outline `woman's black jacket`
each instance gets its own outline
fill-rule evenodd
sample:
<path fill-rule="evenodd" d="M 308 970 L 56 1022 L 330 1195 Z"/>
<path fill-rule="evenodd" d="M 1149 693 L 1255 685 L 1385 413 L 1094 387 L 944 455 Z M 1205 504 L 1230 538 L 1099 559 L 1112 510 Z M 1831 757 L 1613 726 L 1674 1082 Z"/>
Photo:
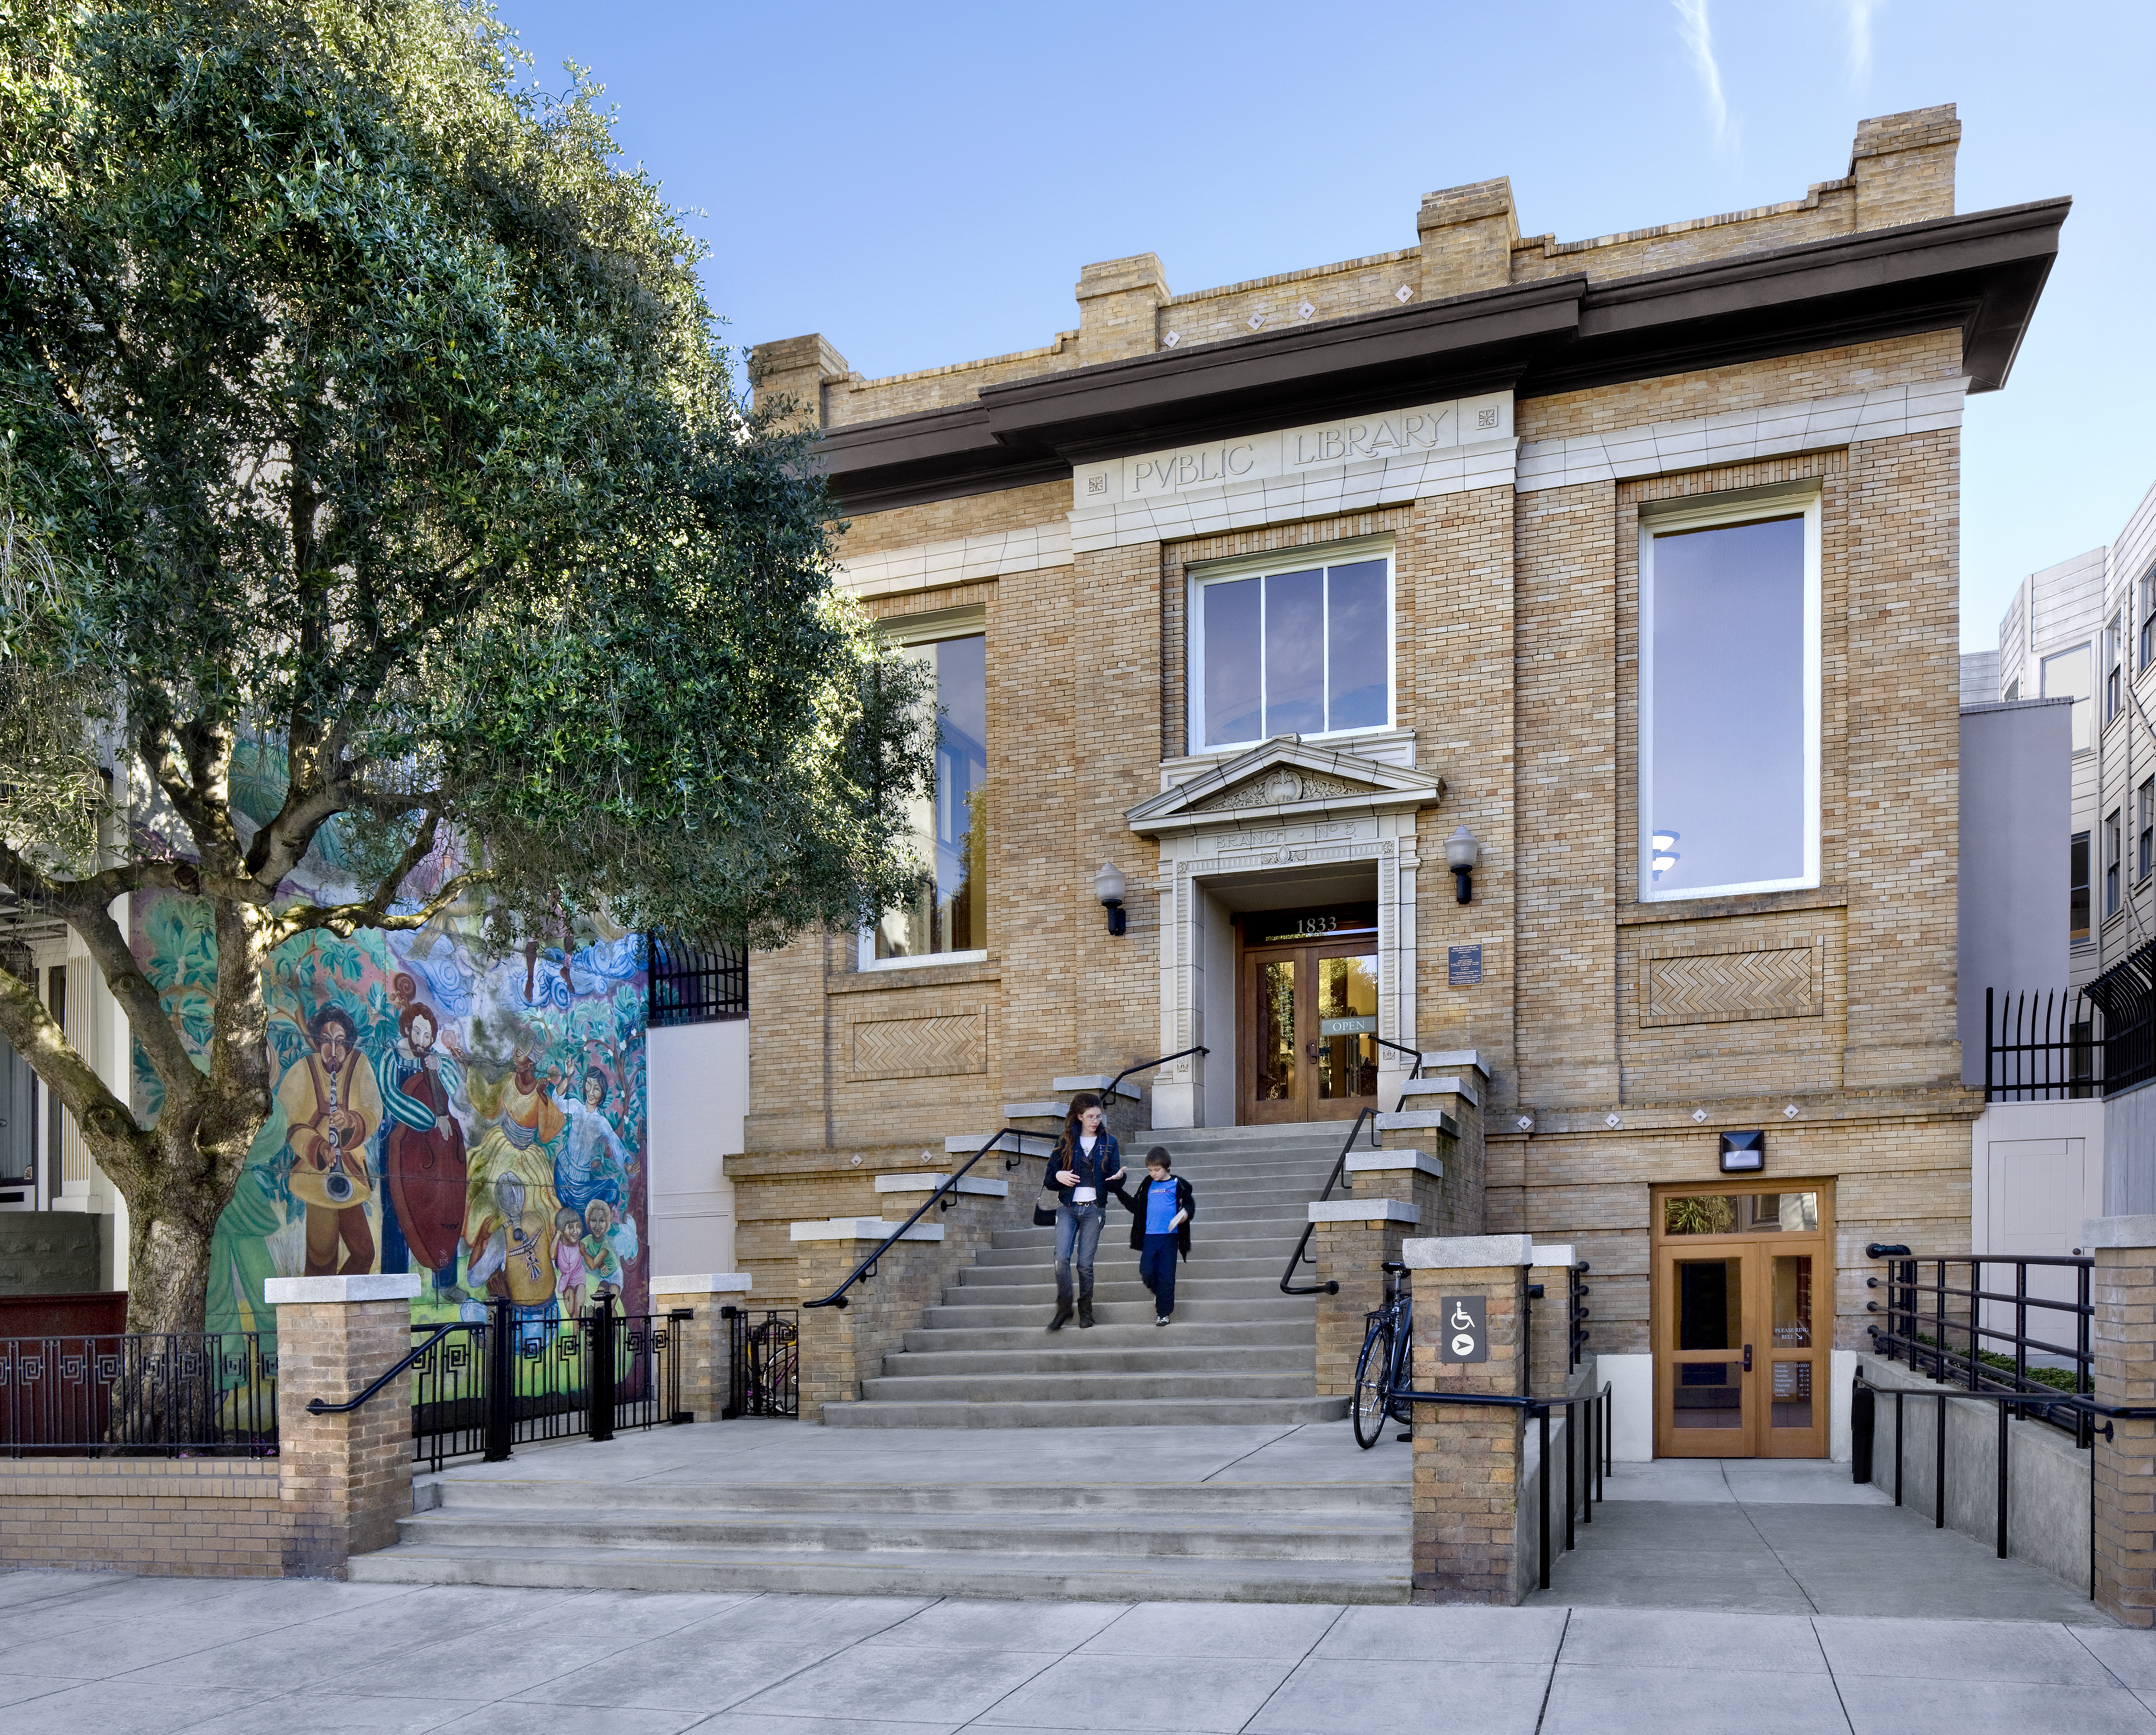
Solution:
<path fill-rule="evenodd" d="M 1152 1180 L 1150 1176 L 1129 1191 L 1121 1183 L 1112 1189 L 1133 1215 L 1129 1245 L 1142 1252 L 1145 1238 L 1146 1195 Z M 1190 1225 L 1194 1218 L 1194 1193 L 1189 1183 L 1181 1176 L 1173 1177 L 1178 1208 L 1185 1216 L 1177 1232 L 1180 1257 L 1188 1260 L 1191 1247 Z"/>
<path fill-rule="evenodd" d="M 1090 1159 L 1086 1156 L 1074 1137 L 1065 1150 L 1060 1140 L 1056 1152 L 1050 1159 L 1043 1185 L 1055 1191 L 1061 1204 L 1070 1205 L 1075 1184 L 1091 1185 L 1096 1190 L 1097 1201 L 1105 1207 L 1106 1197 L 1120 1183 L 1122 1168 L 1118 1142 L 1103 1128 Z M 1079 1181 L 1068 1187 L 1057 1182 L 1057 1171 L 1066 1168 L 1078 1174 Z"/>

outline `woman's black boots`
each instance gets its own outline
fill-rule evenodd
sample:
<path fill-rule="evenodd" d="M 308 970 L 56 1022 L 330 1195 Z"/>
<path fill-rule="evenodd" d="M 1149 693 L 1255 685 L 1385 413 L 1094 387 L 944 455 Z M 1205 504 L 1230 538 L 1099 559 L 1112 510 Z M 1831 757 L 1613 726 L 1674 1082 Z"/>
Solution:
<path fill-rule="evenodd" d="M 1091 1297 L 1081 1299 L 1078 1306 L 1079 1326 L 1081 1329 L 1092 1327 L 1096 1322 L 1093 1306 Z"/>
<path fill-rule="evenodd" d="M 1059 1300 L 1055 1316 L 1045 1329 L 1050 1332 L 1059 1331 L 1072 1318 L 1072 1308 L 1069 1301 Z M 1089 1306 L 1085 1323 L 1091 1324 Z"/>

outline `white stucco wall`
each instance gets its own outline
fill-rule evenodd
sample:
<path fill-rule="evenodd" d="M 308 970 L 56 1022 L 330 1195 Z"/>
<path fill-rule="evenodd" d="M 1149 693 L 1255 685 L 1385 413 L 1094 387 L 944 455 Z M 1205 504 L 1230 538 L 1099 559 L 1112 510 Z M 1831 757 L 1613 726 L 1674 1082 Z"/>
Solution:
<path fill-rule="evenodd" d="M 749 1025 L 745 1018 L 650 1029 L 649 1035 L 650 1270 L 663 1276 L 733 1271 L 735 1214 L 732 1183 L 724 1176 L 724 1157 L 742 1152 L 748 1097 Z"/>

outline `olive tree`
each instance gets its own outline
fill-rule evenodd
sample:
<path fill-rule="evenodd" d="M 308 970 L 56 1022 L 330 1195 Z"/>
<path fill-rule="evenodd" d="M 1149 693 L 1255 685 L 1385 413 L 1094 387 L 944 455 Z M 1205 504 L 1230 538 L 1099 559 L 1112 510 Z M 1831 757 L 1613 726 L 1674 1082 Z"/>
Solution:
<path fill-rule="evenodd" d="M 151 1126 L 72 1047 L 22 973 L 0 967 L 0 1030 L 49 1085 L 130 1207 L 131 1330 L 198 1329 L 213 1230 L 272 1103 L 263 963 L 295 935 L 418 927 L 449 908 L 479 908 L 502 946 L 568 934 L 583 920 L 768 946 L 809 925 L 851 926 L 913 884 L 903 803 L 926 786 L 929 744 L 919 679 L 833 589 L 826 498 L 806 438 L 744 408 L 699 282 L 700 247 L 646 175 L 621 167 L 598 91 L 572 69 L 564 94 L 544 94 L 486 0 L 29 0 L 0 10 L 0 884 L 80 937 L 162 1088 Z M 208 1042 L 192 1055 L 131 954 L 123 899 L 162 888 L 207 901 L 218 957 Z M 301 895 L 295 875 L 330 826 L 357 888 L 336 901 Z M 234 778 L 277 764 L 281 797 L 265 821 L 234 803 Z"/>

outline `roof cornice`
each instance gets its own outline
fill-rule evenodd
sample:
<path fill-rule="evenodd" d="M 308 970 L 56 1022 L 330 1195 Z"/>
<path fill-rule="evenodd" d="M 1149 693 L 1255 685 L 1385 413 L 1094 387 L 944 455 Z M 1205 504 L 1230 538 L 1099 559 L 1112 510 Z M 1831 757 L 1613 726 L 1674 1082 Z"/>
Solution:
<path fill-rule="evenodd" d="M 1573 275 L 1182 350 L 1159 352 L 985 388 L 973 403 L 855 424 L 827 432 L 819 450 L 827 475 L 846 511 L 865 511 L 1064 478 L 1077 462 L 1500 389 L 1534 397 L 1958 326 L 1972 392 L 2003 386 L 2049 273 L 2071 201 L 2062 198 L 1874 230 L 1603 283 Z"/>

